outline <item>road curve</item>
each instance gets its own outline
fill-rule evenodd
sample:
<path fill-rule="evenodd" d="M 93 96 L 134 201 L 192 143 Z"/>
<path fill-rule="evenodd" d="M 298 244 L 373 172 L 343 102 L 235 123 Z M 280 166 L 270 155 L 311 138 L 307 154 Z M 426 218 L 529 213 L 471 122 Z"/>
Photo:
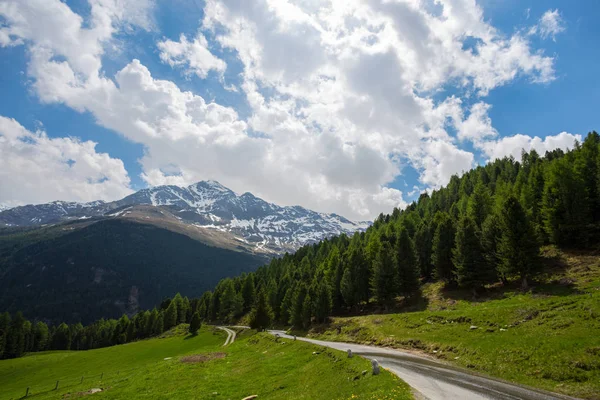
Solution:
<path fill-rule="evenodd" d="M 380 365 L 398 376 L 406 382 L 424 398 L 432 400 L 447 400 L 451 399 L 462 400 L 478 400 L 483 399 L 502 400 L 506 399 L 541 400 L 561 400 L 574 398 L 526 387 L 492 378 L 472 374 L 468 371 L 445 364 L 430 358 L 392 349 L 356 344 L 324 341 L 298 337 L 296 339 L 344 351 L 350 349 L 352 353 L 360 355 L 368 359 L 376 359 Z M 270 331 L 271 333 L 290 339 L 294 336 L 287 335 L 284 331 Z"/>
<path fill-rule="evenodd" d="M 226 327 L 218 326 L 217 328 L 222 330 L 226 332 L 228 335 L 223 347 L 228 345 L 234 342 L 236 337 L 236 332 Z"/>

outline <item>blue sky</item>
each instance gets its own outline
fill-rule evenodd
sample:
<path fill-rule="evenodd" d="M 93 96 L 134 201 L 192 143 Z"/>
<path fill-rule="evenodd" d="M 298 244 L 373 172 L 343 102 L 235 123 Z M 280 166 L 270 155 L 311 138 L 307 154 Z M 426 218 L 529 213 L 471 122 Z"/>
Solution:
<path fill-rule="evenodd" d="M 239 192 L 250 191 L 272 202 L 294 204 L 363 220 L 416 199 L 419 192 L 444 185 L 450 176 L 493 158 L 520 154 L 521 148 L 543 150 L 572 147 L 574 140 L 599 127 L 595 102 L 600 84 L 597 72 L 600 59 L 600 3 L 593 1 L 458 1 L 453 9 L 443 1 L 380 3 L 376 0 L 336 3 L 300 2 L 257 1 L 254 8 L 239 0 L 178 1 L 48 0 L 0 0 L 0 149 L 0 202 L 9 206 L 60 199 L 77 201 L 112 200 L 152 184 L 188 184 L 201 179 L 215 179 Z M 39 15 L 49 17 L 39 24 Z"/>

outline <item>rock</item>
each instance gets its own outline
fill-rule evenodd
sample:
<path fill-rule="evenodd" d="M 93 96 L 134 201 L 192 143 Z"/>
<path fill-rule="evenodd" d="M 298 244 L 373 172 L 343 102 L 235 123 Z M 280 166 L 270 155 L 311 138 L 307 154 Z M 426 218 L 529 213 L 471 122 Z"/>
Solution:
<path fill-rule="evenodd" d="M 319 353 L 320 352 L 313 351 L 312 355 L 313 354 L 314 355 L 318 355 Z"/>
<path fill-rule="evenodd" d="M 257 398 L 259 396 L 257 395 L 250 395 L 252 396 L 248 396 L 242 399 L 243 400 L 252 400 Z"/>
<path fill-rule="evenodd" d="M 369 372 L 367 370 L 363 370 L 361 373 L 363 376 L 367 374 Z"/>
<path fill-rule="evenodd" d="M 347 350 L 348 358 L 352 358 L 353 356 L 351 349 L 349 349 Z"/>
<path fill-rule="evenodd" d="M 503 328 L 498 329 L 501 331 L 507 331 L 507 329 Z"/>
<path fill-rule="evenodd" d="M 377 360 L 373 359 L 374 360 L 371 360 L 373 372 L 373 375 L 378 375 L 380 371 L 380 367 Z"/>
<path fill-rule="evenodd" d="M 475 330 L 479 328 L 477 327 L 479 326 L 471 325 L 469 329 L 471 330 Z"/>

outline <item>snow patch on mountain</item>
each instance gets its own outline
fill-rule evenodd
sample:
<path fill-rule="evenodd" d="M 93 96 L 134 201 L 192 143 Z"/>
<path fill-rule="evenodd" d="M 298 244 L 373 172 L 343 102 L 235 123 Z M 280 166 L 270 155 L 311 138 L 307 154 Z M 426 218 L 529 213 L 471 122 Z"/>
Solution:
<path fill-rule="evenodd" d="M 82 203 L 60 201 L 44 204 L 18 207 L 8 210 L 0 211 L 0 225 L 22 226 L 39 225 L 73 219 L 84 219 L 101 216 L 127 216 L 129 207 L 138 205 L 165 207 L 182 222 L 204 228 L 227 232 L 243 242 L 261 249 L 279 253 L 294 250 L 308 243 L 312 243 L 342 233 L 351 234 L 357 231 L 364 231 L 371 222 L 354 222 L 336 214 L 319 213 L 299 206 L 290 206 L 284 207 L 269 203 L 247 192 L 239 195 L 217 182 L 210 180 L 196 183 L 186 187 L 167 185 L 143 189 L 121 200 L 108 203 L 101 201 Z"/>

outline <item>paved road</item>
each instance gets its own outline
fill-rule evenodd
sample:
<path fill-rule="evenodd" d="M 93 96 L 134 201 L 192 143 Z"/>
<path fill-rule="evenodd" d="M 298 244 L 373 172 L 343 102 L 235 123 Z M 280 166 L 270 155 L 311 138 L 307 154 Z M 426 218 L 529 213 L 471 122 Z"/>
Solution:
<path fill-rule="evenodd" d="M 474 375 L 468 371 L 451 366 L 429 358 L 397 350 L 356 344 L 322 341 L 298 337 L 296 339 L 344 351 L 351 350 L 354 354 L 358 354 L 368 359 L 376 359 L 381 366 L 394 373 L 416 390 L 418 397 L 433 400 L 471 400 L 490 399 L 494 400 L 507 399 L 542 400 L 574 399 L 570 397 L 529 388 L 495 379 Z M 280 335 L 281 337 L 294 338 L 283 331 L 270 331 L 270 333 Z"/>
<path fill-rule="evenodd" d="M 226 327 L 219 326 L 217 328 L 225 331 L 228 335 L 226 340 L 223 346 L 226 346 L 234 342 L 236 337 L 236 332 Z"/>

